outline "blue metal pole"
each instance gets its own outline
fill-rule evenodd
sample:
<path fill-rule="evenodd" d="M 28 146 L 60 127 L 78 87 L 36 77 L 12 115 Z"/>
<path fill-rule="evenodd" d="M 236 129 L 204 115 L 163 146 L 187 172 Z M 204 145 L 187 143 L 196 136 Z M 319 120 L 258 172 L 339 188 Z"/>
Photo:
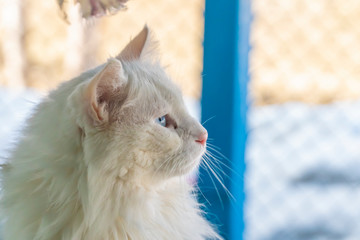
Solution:
<path fill-rule="evenodd" d="M 247 105 L 246 101 L 248 76 L 247 59 L 249 47 L 248 36 L 250 21 L 250 0 L 230 0 L 226 1 L 206 0 L 205 9 L 204 61 L 202 103 L 202 120 L 205 121 L 213 116 L 205 125 L 209 133 L 210 144 L 217 146 L 224 155 L 228 157 L 229 161 L 222 159 L 223 163 L 229 166 L 232 170 L 223 167 L 224 173 L 217 172 L 223 177 L 225 186 L 229 189 L 236 200 L 232 200 L 226 193 L 220 183 L 215 183 L 218 193 L 214 188 L 215 178 L 211 179 L 205 167 L 200 170 L 200 180 L 199 184 L 203 195 L 200 194 L 200 200 L 206 205 L 209 219 L 218 226 L 221 233 L 226 239 L 241 240 L 244 231 L 243 204 L 245 196 L 244 191 L 243 173 L 245 168 L 244 159 L 246 136 L 246 115 Z"/>
<path fill-rule="evenodd" d="M 248 72 L 248 55 L 250 47 L 249 44 L 249 38 L 251 19 L 251 0 L 240 0 L 238 9 L 239 13 L 237 32 L 237 58 L 235 58 L 235 72 L 234 87 L 233 110 L 233 119 L 232 152 L 232 168 L 234 172 L 239 174 L 233 174 L 232 179 L 233 181 L 230 188 L 237 202 L 232 206 L 230 216 L 230 239 L 238 240 L 243 239 L 243 235 L 245 227 L 243 205 L 244 207 L 245 195 L 244 184 L 245 158 L 245 154 L 247 134 L 247 107 L 248 109 L 247 94 L 249 77 Z"/>

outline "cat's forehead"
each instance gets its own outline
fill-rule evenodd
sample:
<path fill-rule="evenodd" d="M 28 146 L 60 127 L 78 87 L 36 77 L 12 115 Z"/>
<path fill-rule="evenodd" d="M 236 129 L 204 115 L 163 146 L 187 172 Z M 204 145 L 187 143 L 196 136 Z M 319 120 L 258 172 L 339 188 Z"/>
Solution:
<path fill-rule="evenodd" d="M 131 80 L 133 86 L 139 94 L 149 95 L 154 94 L 161 97 L 166 100 L 171 102 L 175 102 L 182 101 L 182 97 L 180 89 L 173 83 L 169 77 L 165 72 L 161 66 L 157 65 L 149 65 L 141 63 L 134 63 L 127 65 L 125 70 L 127 74 Z"/>

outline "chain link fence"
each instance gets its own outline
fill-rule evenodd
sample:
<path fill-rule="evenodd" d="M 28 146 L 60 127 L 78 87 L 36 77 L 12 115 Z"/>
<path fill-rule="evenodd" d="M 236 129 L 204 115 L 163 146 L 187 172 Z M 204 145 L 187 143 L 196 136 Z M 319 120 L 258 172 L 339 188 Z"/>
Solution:
<path fill-rule="evenodd" d="M 245 215 L 246 228 L 244 236 L 246 240 L 353 240 L 360 239 L 360 60 L 360 1 L 321 0 L 317 1 L 305 0 L 274 0 L 268 1 L 252 0 L 253 21 L 251 31 L 250 74 L 250 92 L 253 102 L 248 115 L 249 127 L 249 134 L 246 157 L 247 170 L 245 176 L 246 192 Z"/>
<path fill-rule="evenodd" d="M 295 0 L 291 1 L 281 0 L 273 0 L 269 1 L 253 0 L 252 5 L 254 17 L 251 35 L 252 49 L 250 61 L 251 83 L 251 92 L 254 96 L 256 104 L 270 104 L 291 101 L 300 101 L 310 103 L 330 103 L 337 100 L 357 99 L 360 95 L 360 72 L 359 68 L 360 62 L 360 29 L 358 23 L 360 19 L 360 1 L 354 0 L 343 1 L 339 0 L 321 0 L 317 1 L 305 0 Z"/>

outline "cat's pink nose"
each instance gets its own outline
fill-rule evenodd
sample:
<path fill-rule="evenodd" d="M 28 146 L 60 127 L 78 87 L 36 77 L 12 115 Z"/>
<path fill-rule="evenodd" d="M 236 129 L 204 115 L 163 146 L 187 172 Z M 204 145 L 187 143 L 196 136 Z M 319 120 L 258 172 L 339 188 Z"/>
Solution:
<path fill-rule="evenodd" d="M 206 130 L 205 132 L 203 132 L 199 135 L 197 140 L 194 140 L 204 146 L 207 140 L 208 136 L 208 134 Z"/>

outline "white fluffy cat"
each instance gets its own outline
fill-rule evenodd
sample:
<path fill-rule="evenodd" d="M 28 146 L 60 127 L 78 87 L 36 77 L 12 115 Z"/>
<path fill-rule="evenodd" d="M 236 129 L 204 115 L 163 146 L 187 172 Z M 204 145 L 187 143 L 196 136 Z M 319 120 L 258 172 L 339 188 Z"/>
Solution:
<path fill-rule="evenodd" d="M 4 240 L 143 240 L 184 240 L 222 239 L 205 219 L 198 203 L 192 187 L 186 180 L 186 175 L 199 165 L 206 146 L 207 132 L 200 124 L 187 113 L 180 92 L 174 85 L 154 58 L 155 44 L 149 30 L 146 26 L 125 48 L 116 58 L 111 59 L 105 64 L 63 84 L 49 95 L 37 108 L 35 113 L 29 121 L 22 138 L 2 172 L 2 211 Z"/>

